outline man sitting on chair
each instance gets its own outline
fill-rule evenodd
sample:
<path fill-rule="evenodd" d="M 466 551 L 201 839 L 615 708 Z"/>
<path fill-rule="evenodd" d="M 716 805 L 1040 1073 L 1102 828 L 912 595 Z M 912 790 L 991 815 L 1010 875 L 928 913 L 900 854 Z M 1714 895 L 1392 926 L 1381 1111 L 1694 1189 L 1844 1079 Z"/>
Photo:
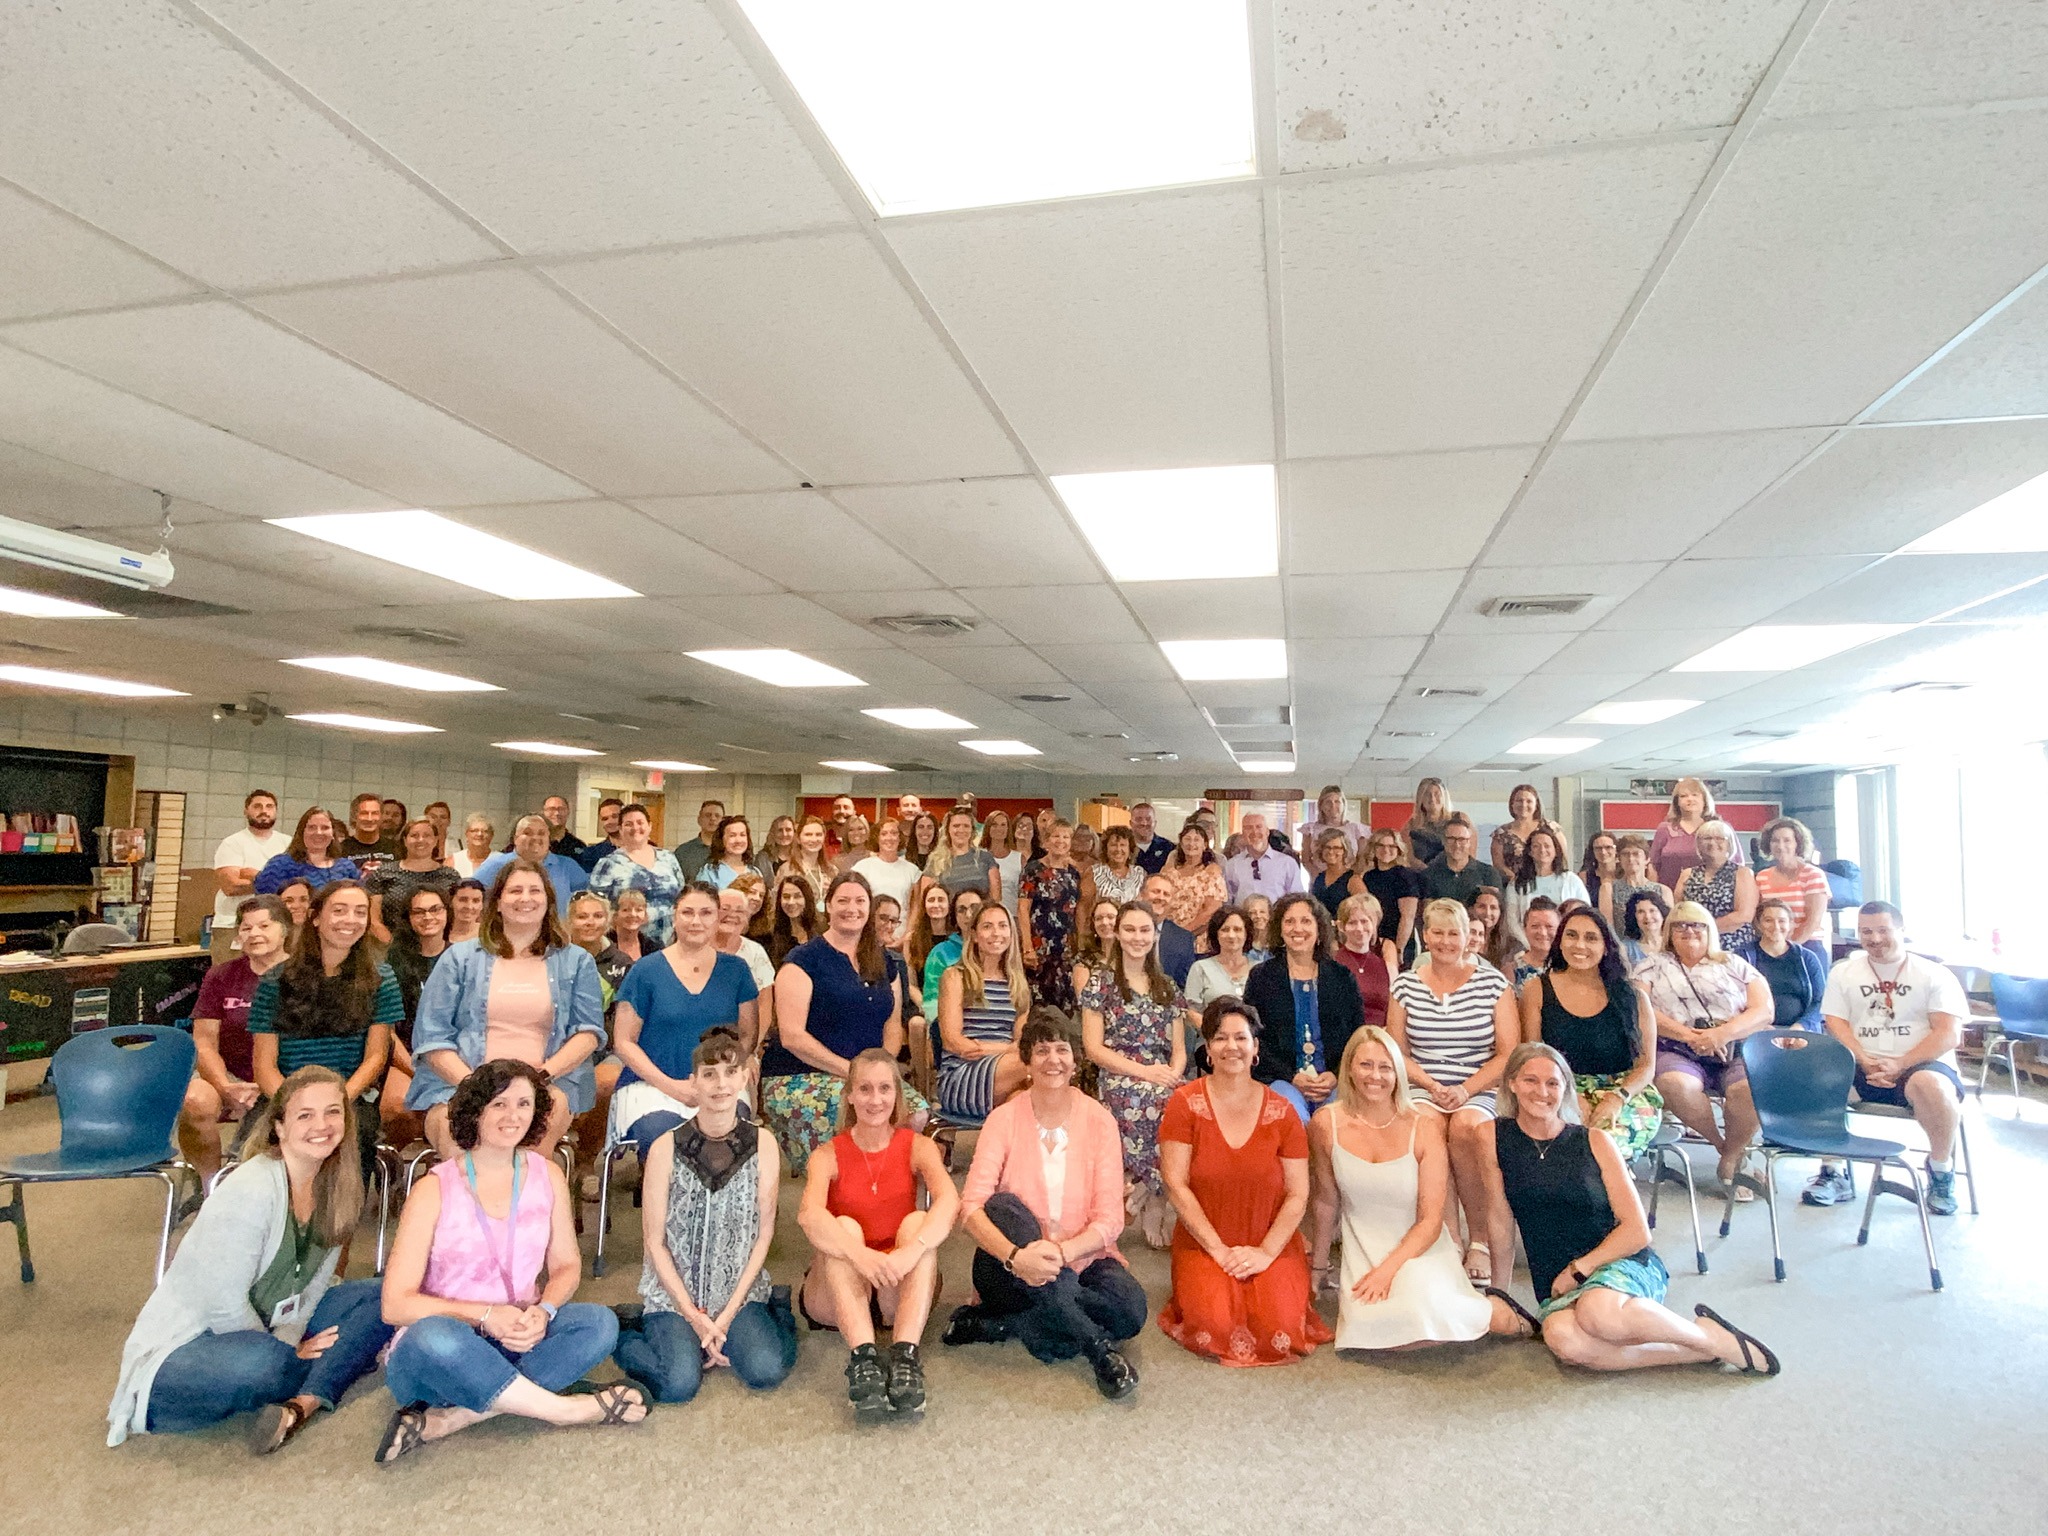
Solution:
<path fill-rule="evenodd" d="M 1821 1008 L 1827 1031 L 1852 1051 L 1856 1060 L 1854 1087 L 1857 1101 L 1909 1109 L 1929 1140 L 1927 1211 L 1950 1216 L 1957 1208 L 1951 1159 L 1964 1091 L 1953 1058 L 1969 1006 L 1960 982 L 1944 965 L 1905 951 L 1900 908 L 1881 900 L 1861 906 L 1856 924 L 1861 951 L 1832 967 Z M 1807 1204 L 1832 1205 L 1855 1199 L 1846 1169 L 1826 1163 L 1801 1197 Z"/>

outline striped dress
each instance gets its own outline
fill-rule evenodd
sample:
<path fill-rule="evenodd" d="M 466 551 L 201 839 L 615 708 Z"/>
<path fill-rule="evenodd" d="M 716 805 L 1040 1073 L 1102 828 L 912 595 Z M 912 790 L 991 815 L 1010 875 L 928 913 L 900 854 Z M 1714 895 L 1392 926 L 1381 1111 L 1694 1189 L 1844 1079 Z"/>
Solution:
<path fill-rule="evenodd" d="M 945 1050 L 941 1041 L 939 1075 L 939 1102 L 942 1112 L 954 1119 L 983 1120 L 993 1107 L 993 1085 L 998 1056 L 993 1054 L 970 1059 L 958 1057 Z M 1017 1011 L 1006 981 L 996 976 L 984 979 L 984 999 L 981 1007 L 963 1005 L 962 1031 L 969 1040 L 1006 1044 L 1015 1036 Z"/>
<path fill-rule="evenodd" d="M 1507 979 L 1492 966 L 1481 961 L 1466 982 L 1447 997 L 1438 997 L 1418 971 L 1404 971 L 1393 980 L 1391 995 L 1406 1011 L 1406 1037 L 1409 1059 L 1440 1085 L 1461 1084 L 1495 1055 L 1494 1007 L 1498 998 L 1510 988 Z M 1474 1095 L 1467 1106 L 1492 1112 L 1495 1094 L 1491 1091 Z M 1412 1094 L 1418 1103 L 1431 1104 L 1428 1095 L 1417 1087 Z"/>

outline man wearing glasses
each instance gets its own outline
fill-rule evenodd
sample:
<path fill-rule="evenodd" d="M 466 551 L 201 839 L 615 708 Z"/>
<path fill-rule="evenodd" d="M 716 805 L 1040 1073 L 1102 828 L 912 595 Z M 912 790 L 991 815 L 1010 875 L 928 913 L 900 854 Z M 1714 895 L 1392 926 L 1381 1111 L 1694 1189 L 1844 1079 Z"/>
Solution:
<path fill-rule="evenodd" d="M 1454 812 L 1442 829 L 1443 852 L 1423 869 L 1424 900 L 1449 899 L 1467 906 L 1473 894 L 1483 885 L 1502 890 L 1505 883 L 1499 870 L 1490 863 L 1476 859 L 1477 835 L 1473 823 L 1464 812 Z"/>

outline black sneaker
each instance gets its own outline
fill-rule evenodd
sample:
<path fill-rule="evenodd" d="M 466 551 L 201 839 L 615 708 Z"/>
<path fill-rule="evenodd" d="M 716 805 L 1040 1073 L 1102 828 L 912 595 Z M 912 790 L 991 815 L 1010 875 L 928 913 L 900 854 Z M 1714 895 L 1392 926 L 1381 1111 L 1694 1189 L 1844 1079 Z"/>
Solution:
<path fill-rule="evenodd" d="M 891 1407 L 887 1387 L 887 1379 L 876 1348 L 871 1342 L 851 1350 L 845 1370 L 848 1386 L 848 1397 L 860 1422 L 871 1422 L 887 1416 Z"/>
<path fill-rule="evenodd" d="M 1134 1394 L 1138 1385 L 1138 1374 L 1126 1358 L 1115 1347 L 1105 1346 L 1090 1356 L 1097 1387 L 1104 1397 L 1112 1401 L 1121 1401 Z"/>
<path fill-rule="evenodd" d="M 640 1331 L 644 1321 L 644 1304 L 637 1302 L 617 1304 L 611 1307 L 618 1322 L 620 1333 Z"/>
<path fill-rule="evenodd" d="M 973 1304 L 966 1304 L 954 1310 L 941 1337 L 942 1346 L 955 1347 L 971 1344 L 994 1342 L 994 1324 L 979 1307 Z"/>
<path fill-rule="evenodd" d="M 917 1344 L 910 1341 L 896 1341 L 889 1347 L 887 1363 L 887 1395 L 891 1409 L 900 1417 L 917 1417 L 922 1415 L 927 1400 L 921 1356 Z"/>

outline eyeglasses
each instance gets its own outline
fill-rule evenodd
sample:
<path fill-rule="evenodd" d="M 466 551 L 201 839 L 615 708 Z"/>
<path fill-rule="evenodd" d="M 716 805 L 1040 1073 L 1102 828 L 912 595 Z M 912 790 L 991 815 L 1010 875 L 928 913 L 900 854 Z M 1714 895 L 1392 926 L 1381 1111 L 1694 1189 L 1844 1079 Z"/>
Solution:
<path fill-rule="evenodd" d="M 1710 925 L 1703 923 L 1688 921 L 1667 924 L 1673 933 L 1688 932 L 1706 933 Z"/>

